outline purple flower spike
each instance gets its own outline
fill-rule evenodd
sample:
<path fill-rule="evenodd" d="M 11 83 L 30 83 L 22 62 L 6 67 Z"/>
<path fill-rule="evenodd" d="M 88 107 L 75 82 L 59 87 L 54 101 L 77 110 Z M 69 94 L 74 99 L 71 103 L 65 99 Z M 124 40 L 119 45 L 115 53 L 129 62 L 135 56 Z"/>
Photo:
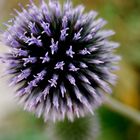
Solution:
<path fill-rule="evenodd" d="M 41 57 L 39 58 L 43 60 L 42 63 L 49 62 L 50 60 L 49 56 L 48 55 L 48 51 L 45 55 L 45 57 Z"/>
<path fill-rule="evenodd" d="M 55 44 L 53 37 L 51 40 L 51 47 L 50 45 L 52 56 L 54 53 L 55 52 L 58 50 L 58 40 Z"/>
<path fill-rule="evenodd" d="M 64 61 L 60 62 L 58 62 L 55 67 L 55 69 L 59 69 L 63 70 L 63 66 L 65 65 Z"/>
<path fill-rule="evenodd" d="M 13 55 L 17 56 L 15 57 L 19 56 L 22 56 L 27 57 L 28 55 L 28 51 L 27 50 L 15 49 L 13 53 Z"/>
<path fill-rule="evenodd" d="M 38 7 L 34 4 L 33 0 L 30 0 L 30 3 L 27 7 L 27 11 L 20 3 L 21 10 L 22 12 L 15 10 L 17 16 L 5 24 L 8 29 L 4 32 L 2 40 L 4 44 L 10 47 L 10 51 L 1 57 L 2 62 L 6 64 L 7 68 L 5 73 L 11 75 L 11 77 L 9 85 L 19 85 L 19 87 L 16 94 L 20 99 L 23 98 L 24 108 L 29 111 L 34 112 L 38 117 L 42 116 L 45 121 L 50 120 L 62 120 L 66 118 L 73 120 L 77 117 L 82 117 L 90 112 L 93 114 L 95 108 L 101 104 L 103 100 L 104 92 L 111 93 L 112 91 L 110 86 L 115 84 L 117 77 L 112 73 L 118 69 L 117 63 L 120 59 L 120 57 L 114 54 L 114 50 L 120 45 L 108 39 L 115 33 L 111 30 L 103 30 L 102 27 L 107 23 L 103 18 L 96 19 L 97 13 L 98 12 L 92 11 L 88 13 L 84 13 L 84 6 L 80 5 L 74 8 L 71 1 L 64 2 L 62 6 L 58 0 L 51 0 L 47 3 L 43 0 L 41 0 L 40 6 Z"/>
<path fill-rule="evenodd" d="M 53 78 L 47 81 L 49 82 L 51 87 L 56 87 L 57 85 L 58 76 L 57 75 L 53 75 Z"/>
<path fill-rule="evenodd" d="M 80 68 L 76 68 L 73 64 L 69 64 L 69 71 L 78 71 L 79 69 Z"/>
<path fill-rule="evenodd" d="M 80 54 L 82 55 L 91 54 L 90 51 L 89 52 L 87 48 L 84 49 L 79 51 Z"/>
<path fill-rule="evenodd" d="M 29 63 L 34 63 L 38 60 L 37 59 L 36 57 L 31 57 L 29 56 L 28 58 L 24 58 L 22 59 L 24 62 L 23 66 L 25 66 Z"/>
<path fill-rule="evenodd" d="M 74 34 L 74 38 L 72 39 L 77 40 L 81 39 L 81 33 L 83 29 L 84 28 L 82 28 L 78 31 L 79 32 Z"/>
<path fill-rule="evenodd" d="M 70 47 L 66 52 L 67 56 L 71 56 L 69 57 L 73 58 L 73 55 L 76 53 L 72 51 L 72 46 L 70 46 Z"/>
<path fill-rule="evenodd" d="M 66 29 L 61 30 L 61 34 L 60 38 L 63 42 L 65 40 L 67 36 L 68 36 L 67 31 L 69 28 L 64 28 Z"/>
<path fill-rule="evenodd" d="M 28 27 L 29 27 L 31 31 L 33 34 L 37 34 L 38 32 L 37 27 L 36 29 L 35 21 L 34 23 L 30 22 Z"/>
<path fill-rule="evenodd" d="M 42 47 L 42 43 L 40 39 L 41 36 L 38 36 L 37 38 L 33 36 L 33 33 L 31 33 L 31 38 L 27 38 L 29 39 L 25 42 L 28 43 L 29 46 L 34 44 L 40 47 L 41 45 Z"/>
<path fill-rule="evenodd" d="M 41 33 L 45 33 L 49 36 L 51 36 L 50 24 L 49 23 L 45 23 L 44 20 L 41 25 L 43 27 L 44 31 Z"/>

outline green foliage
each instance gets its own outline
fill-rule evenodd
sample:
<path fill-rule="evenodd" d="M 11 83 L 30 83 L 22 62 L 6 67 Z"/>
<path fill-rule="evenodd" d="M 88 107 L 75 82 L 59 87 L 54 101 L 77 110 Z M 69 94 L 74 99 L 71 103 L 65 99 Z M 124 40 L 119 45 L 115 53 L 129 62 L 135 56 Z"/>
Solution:
<path fill-rule="evenodd" d="M 115 140 L 126 140 L 127 129 L 128 131 L 130 121 L 129 121 L 125 118 L 124 118 L 116 113 L 112 112 L 106 108 L 105 107 L 101 107 L 103 108 L 100 108 L 99 113 L 101 125 L 101 130 L 102 128 L 100 139 L 98 140 L 109 140 L 107 139 L 112 140 L 110 139 Z"/>
<path fill-rule="evenodd" d="M 101 125 L 101 131 L 100 135 L 97 140 L 139 140 L 138 137 L 139 134 L 140 136 L 140 127 L 135 124 L 134 124 L 129 120 L 122 116 L 116 113 L 111 111 L 105 107 L 101 107 L 98 111 L 100 120 L 99 118 L 99 120 Z"/>
<path fill-rule="evenodd" d="M 20 112 L 18 111 L 11 114 L 9 114 L 9 116 L 3 120 L 3 125 L 0 125 L 0 140 L 46 140 L 46 136 L 44 132 L 44 127 L 45 129 L 46 125 L 41 119 L 37 119 L 31 115 L 25 112 Z"/>
<path fill-rule="evenodd" d="M 68 122 L 70 121 L 66 120 L 63 122 L 58 122 L 55 126 L 54 128 L 56 136 L 55 134 L 55 136 L 59 137 L 59 140 L 84 140 L 93 139 L 92 132 L 93 134 L 94 132 L 94 126 L 96 131 L 97 128 L 98 130 L 97 122 L 95 122 L 95 117 L 93 120 L 91 117 L 88 117 L 84 118 L 77 119 L 73 122 Z M 97 135 L 96 133 L 94 134 L 93 135 Z M 93 131 L 91 131 L 92 129 Z"/>

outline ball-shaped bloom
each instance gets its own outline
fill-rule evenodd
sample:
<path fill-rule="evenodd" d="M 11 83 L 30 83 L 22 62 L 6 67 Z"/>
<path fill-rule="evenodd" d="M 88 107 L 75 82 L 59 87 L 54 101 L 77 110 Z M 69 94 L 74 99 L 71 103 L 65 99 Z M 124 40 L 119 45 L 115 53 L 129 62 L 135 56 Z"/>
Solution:
<path fill-rule="evenodd" d="M 111 93 L 110 85 L 115 83 L 116 77 L 112 72 L 116 69 L 116 63 L 120 58 L 113 53 L 114 49 L 119 46 L 118 43 L 112 42 L 107 38 L 115 34 L 112 30 L 100 30 L 107 23 L 103 18 L 95 19 L 98 13 L 94 11 L 87 13 L 83 13 L 85 7 L 81 5 L 73 8 L 72 3 L 70 2 L 66 2 L 62 5 L 57 1 L 49 1 L 47 5 L 43 0 L 38 8 L 32 0 L 28 6 L 27 10 L 20 4 L 22 11 L 20 12 L 16 10 L 17 16 L 11 20 L 12 24 L 8 25 L 8 29 L 3 33 L 3 41 L 8 47 L 9 45 L 11 51 L 3 56 L 3 60 L 7 65 L 8 63 L 7 74 L 13 75 L 10 80 L 10 85 L 19 85 L 16 95 L 24 101 L 25 109 L 34 112 L 39 116 L 43 116 L 45 120 L 60 120 L 66 117 L 71 120 L 77 117 L 83 116 L 89 112 L 92 113 L 93 109 L 101 103 L 104 92 Z"/>

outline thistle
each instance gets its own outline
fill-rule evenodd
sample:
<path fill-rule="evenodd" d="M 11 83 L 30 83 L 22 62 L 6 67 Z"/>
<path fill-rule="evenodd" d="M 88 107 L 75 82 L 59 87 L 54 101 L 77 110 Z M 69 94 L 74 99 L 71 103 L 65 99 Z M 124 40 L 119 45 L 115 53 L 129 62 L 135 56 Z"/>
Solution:
<path fill-rule="evenodd" d="M 17 97 L 23 101 L 25 109 L 35 113 L 38 117 L 43 116 L 44 120 L 63 120 L 65 117 L 72 121 L 76 117 L 83 117 L 89 112 L 93 113 L 93 110 L 102 103 L 104 93 L 112 93 L 110 85 L 115 84 L 116 76 L 112 72 L 117 69 L 116 63 L 118 62 L 120 58 L 114 54 L 114 49 L 120 45 L 107 39 L 115 33 L 111 30 L 100 30 L 107 23 L 103 18 L 96 19 L 97 13 L 98 12 L 92 11 L 88 13 L 84 13 L 84 6 L 80 5 L 74 8 L 73 9 L 72 2 L 68 1 L 62 5 L 57 1 L 49 1 L 47 4 L 42 0 L 39 9 L 32 0 L 28 6 L 27 10 L 20 4 L 22 11 L 20 12 L 16 10 L 15 11 L 17 15 L 13 19 L 9 21 L 12 24 L 5 24 L 8 26 L 7 31 L 4 32 L 2 42 L 10 47 L 10 52 L 5 54 L 2 58 L 3 62 L 8 63 L 6 74 L 11 74 L 10 85 L 19 85 L 16 94 Z"/>

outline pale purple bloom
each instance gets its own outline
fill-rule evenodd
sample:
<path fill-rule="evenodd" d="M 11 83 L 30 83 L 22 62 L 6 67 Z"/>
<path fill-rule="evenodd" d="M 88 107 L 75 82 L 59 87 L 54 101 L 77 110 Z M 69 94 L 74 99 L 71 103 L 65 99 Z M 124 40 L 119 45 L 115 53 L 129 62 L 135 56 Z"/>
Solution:
<path fill-rule="evenodd" d="M 72 2 L 68 1 L 61 5 L 59 1 L 49 0 L 48 4 L 43 0 L 41 2 L 39 7 L 36 6 L 32 0 L 27 7 L 27 11 L 22 5 L 20 5 L 22 12 L 15 10 L 16 16 L 6 24 L 8 30 L 3 33 L 2 42 L 10 47 L 10 52 L 5 54 L 1 59 L 6 64 L 7 68 L 6 74 L 10 74 L 12 76 L 9 85 L 18 85 L 20 86 L 16 94 L 20 99 L 23 98 L 23 102 L 26 110 L 34 112 L 38 117 L 43 116 L 45 121 L 50 120 L 63 120 L 65 117 L 72 121 L 76 117 L 80 117 L 85 115 L 89 112 L 93 113 L 95 108 L 102 103 L 104 92 L 111 93 L 112 91 L 110 85 L 116 84 L 115 83 L 117 76 L 112 72 L 118 69 L 116 64 L 120 59 L 120 57 L 114 54 L 114 50 L 120 45 L 109 40 L 110 35 L 111 37 L 115 33 L 111 30 L 105 30 L 101 28 L 108 22 L 101 18 L 96 20 L 97 12 L 93 11 L 84 14 L 84 6 L 80 5 L 75 8 L 73 8 Z"/>

